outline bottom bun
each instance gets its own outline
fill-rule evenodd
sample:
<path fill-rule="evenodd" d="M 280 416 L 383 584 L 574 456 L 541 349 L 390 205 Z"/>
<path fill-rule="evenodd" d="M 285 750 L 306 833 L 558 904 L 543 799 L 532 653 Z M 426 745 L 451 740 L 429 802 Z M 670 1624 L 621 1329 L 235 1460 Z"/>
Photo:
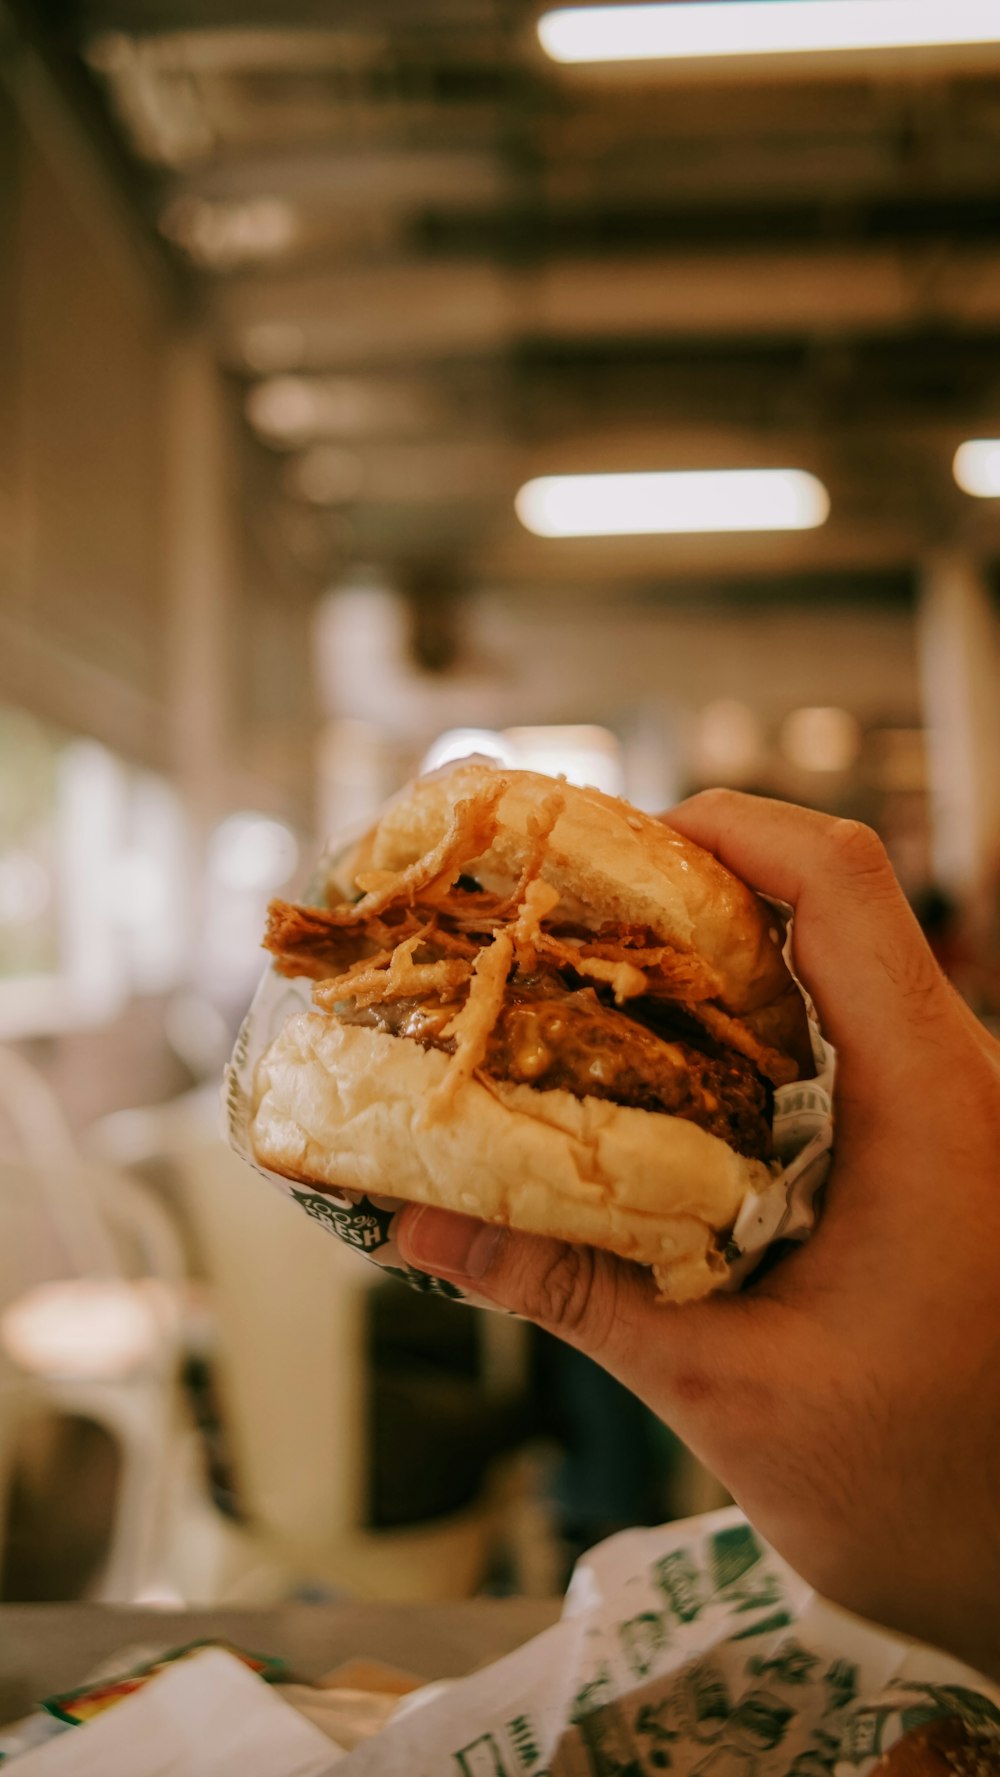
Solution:
<path fill-rule="evenodd" d="M 423 1127 L 419 1115 L 428 1095 L 444 1079 L 450 1057 L 405 1039 L 304 1011 L 290 1019 L 257 1068 L 251 1140 L 257 1162 L 292 1180 L 435 1205 L 524 1231 L 603 1248 L 652 1268 L 664 1297 L 677 1302 L 699 1298 L 724 1281 L 727 1269 L 716 1237 L 732 1226 L 747 1191 L 765 1188 L 773 1175 L 765 1163 L 740 1156 L 719 1139 L 689 1121 L 600 1100 L 502 1082 L 471 1080 L 458 1088 L 446 1117 Z"/>

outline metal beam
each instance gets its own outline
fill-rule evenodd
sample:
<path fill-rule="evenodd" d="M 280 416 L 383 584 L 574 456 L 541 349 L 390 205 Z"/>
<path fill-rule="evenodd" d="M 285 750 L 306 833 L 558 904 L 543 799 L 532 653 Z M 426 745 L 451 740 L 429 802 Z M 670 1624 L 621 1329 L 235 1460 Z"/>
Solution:
<path fill-rule="evenodd" d="M 112 30 L 137 35 L 183 31 L 240 29 L 291 30 L 319 30 L 342 29 L 375 31 L 390 28 L 467 30 L 503 23 L 509 9 L 503 0 L 420 0 L 419 10 L 412 0 L 357 0 L 76 0 L 74 27 L 81 35 Z"/>
<path fill-rule="evenodd" d="M 442 205 L 460 213 L 500 204 L 510 198 L 511 179 L 498 156 L 489 150 L 441 148 L 419 145 L 393 147 L 353 148 L 337 144 L 264 152 L 222 151 L 177 181 L 176 192 L 212 202 L 251 200 L 263 195 L 325 207 L 336 222 L 346 208 L 379 206 L 388 214 L 421 206 Z"/>
<path fill-rule="evenodd" d="M 957 247 L 944 240 L 915 250 L 878 246 L 688 253 L 639 258 L 556 258 L 520 268 L 491 261 L 402 261 L 358 270 L 298 276 L 265 275 L 219 284 L 210 303 L 221 341 L 238 351 L 241 334 L 263 322 L 279 321 L 301 330 L 303 366 L 327 366 L 503 351 L 530 337 L 588 340 L 810 335 L 836 337 L 864 330 L 889 334 L 934 323 L 995 330 L 1000 326 L 1000 251 L 987 244 Z"/>

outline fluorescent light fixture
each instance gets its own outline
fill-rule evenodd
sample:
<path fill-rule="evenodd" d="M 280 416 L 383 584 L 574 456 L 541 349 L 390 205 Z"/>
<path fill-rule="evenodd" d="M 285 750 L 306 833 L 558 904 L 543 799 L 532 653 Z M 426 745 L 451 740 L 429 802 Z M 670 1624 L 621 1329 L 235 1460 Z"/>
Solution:
<path fill-rule="evenodd" d="M 632 4 L 561 8 L 543 14 L 536 27 L 544 51 L 557 62 L 580 63 L 871 50 L 911 49 L 1000 42 L 1000 5 L 994 0 L 857 0 L 672 0 L 667 4 Z"/>
<path fill-rule="evenodd" d="M 968 440 L 960 445 L 953 460 L 953 474 L 958 485 L 965 493 L 978 498 L 1000 498 L 1000 438 Z"/>
<path fill-rule="evenodd" d="M 794 469 L 743 470 L 586 474 L 544 477 L 527 482 L 516 495 L 515 508 L 523 526 L 538 536 L 553 538 L 715 532 L 816 529 L 829 516 L 829 496 L 821 481 L 805 471 Z"/>

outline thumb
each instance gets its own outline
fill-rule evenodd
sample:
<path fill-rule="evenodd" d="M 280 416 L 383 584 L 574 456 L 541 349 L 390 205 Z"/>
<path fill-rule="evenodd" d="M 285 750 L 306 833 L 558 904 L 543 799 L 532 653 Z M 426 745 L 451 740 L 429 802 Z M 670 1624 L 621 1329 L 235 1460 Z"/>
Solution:
<path fill-rule="evenodd" d="M 790 1340 L 787 1310 L 766 1291 L 671 1305 L 657 1299 L 651 1272 L 606 1252 L 487 1225 L 472 1218 L 429 1207 L 409 1205 L 396 1226 L 401 1254 L 413 1265 L 464 1286 L 499 1306 L 523 1316 L 591 1357 L 642 1400 L 735 1492 L 747 1454 L 781 1422 L 781 1404 L 788 1396 L 786 1352 L 793 1349 L 800 1364 L 804 1358 L 803 1340 Z"/>
<path fill-rule="evenodd" d="M 721 1315 L 737 1313 L 736 1298 L 673 1306 L 658 1300 L 652 1272 L 607 1252 L 546 1237 L 525 1234 L 439 1209 L 409 1204 L 400 1217 L 395 1236 L 403 1257 L 415 1266 L 463 1286 L 501 1307 L 532 1321 L 592 1358 L 673 1423 L 686 1418 L 684 1407 L 692 1379 L 717 1368 Z"/>

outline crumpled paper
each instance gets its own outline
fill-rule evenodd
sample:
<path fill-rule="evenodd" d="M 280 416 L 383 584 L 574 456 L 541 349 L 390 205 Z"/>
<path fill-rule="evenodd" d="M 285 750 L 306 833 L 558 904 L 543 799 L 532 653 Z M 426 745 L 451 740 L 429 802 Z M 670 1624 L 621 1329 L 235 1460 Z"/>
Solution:
<path fill-rule="evenodd" d="M 238 1659 L 222 1649 L 210 1647 L 188 1659 L 166 1667 L 145 1686 L 85 1725 L 71 1728 L 48 1744 L 27 1752 L 17 1763 L 25 1777 L 323 1777 L 343 1760 L 343 1755 L 318 1728 L 280 1698 Z"/>
<path fill-rule="evenodd" d="M 386 1271 L 417 1289 L 495 1309 L 485 1298 L 412 1268 L 401 1255 L 395 1241 L 395 1220 L 404 1203 L 390 1194 L 368 1195 L 295 1183 L 257 1164 L 250 1145 L 255 1069 L 292 1014 L 312 1009 L 310 979 L 289 979 L 268 966 L 242 1025 L 223 1081 L 222 1134 L 236 1152 L 315 1221 Z M 777 1088 L 774 1095 L 773 1143 L 781 1168 L 763 1191 L 747 1191 L 725 1253 L 728 1274 L 725 1286 L 735 1291 L 776 1241 L 805 1239 L 816 1223 L 818 1195 L 829 1171 L 833 1141 L 833 1090 L 836 1054 L 821 1034 L 814 1009 L 807 995 L 816 1077 Z M 317 902 L 338 861 L 360 835 L 354 830 L 330 841 L 311 891 Z M 791 919 L 786 928 L 785 955 L 790 967 Z M 791 910 L 772 902 L 782 918 L 788 919 Z"/>
<path fill-rule="evenodd" d="M 880 1757 L 904 1732 L 936 1717 L 959 1714 L 977 1731 L 997 1736 L 997 1772 L 1000 1768 L 1000 1688 L 944 1654 L 884 1631 L 820 1600 L 760 1538 L 736 1508 L 656 1529 L 627 1531 L 596 1547 L 577 1566 L 559 1624 L 480 1673 L 410 1699 L 400 1718 L 344 1760 L 337 1777 L 656 1777 L 870 1777 Z"/>

